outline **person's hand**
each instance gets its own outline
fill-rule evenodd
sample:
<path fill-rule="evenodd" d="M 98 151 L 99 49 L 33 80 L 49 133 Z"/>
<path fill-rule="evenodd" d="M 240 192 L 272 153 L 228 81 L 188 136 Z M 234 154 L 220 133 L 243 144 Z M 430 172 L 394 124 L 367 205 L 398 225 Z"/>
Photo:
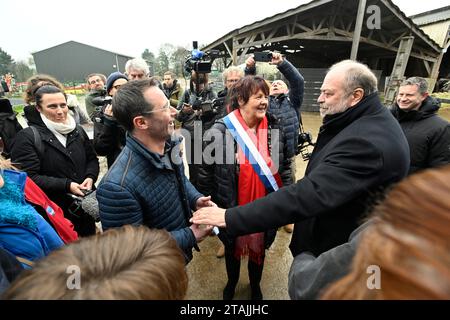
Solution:
<path fill-rule="evenodd" d="M 186 114 L 192 114 L 194 111 L 191 105 L 185 103 L 182 108 L 181 111 L 182 112 Z"/>
<path fill-rule="evenodd" d="M 93 185 L 93 179 L 91 178 L 86 178 L 80 186 L 80 189 L 91 190 Z"/>
<path fill-rule="evenodd" d="M 209 197 L 200 197 L 196 202 L 196 208 L 197 210 L 201 208 L 208 207 L 217 207 L 217 205 L 212 201 L 211 200 L 211 196 L 207 196 Z"/>
<path fill-rule="evenodd" d="M 110 117 L 113 117 L 112 105 L 110 104 L 108 104 L 104 110 L 104 114 Z"/>
<path fill-rule="evenodd" d="M 281 54 L 281 53 L 276 52 L 272 52 L 272 60 L 268 63 L 272 65 L 276 65 L 278 66 L 282 61 L 283 63 L 283 58 Z"/>
<path fill-rule="evenodd" d="M 204 240 L 206 237 L 210 235 L 212 230 L 213 226 L 207 225 L 208 226 L 204 226 L 196 224 L 192 224 L 190 227 L 196 239 L 197 243 L 198 243 Z"/>
<path fill-rule="evenodd" d="M 226 227 L 225 218 L 225 211 L 227 210 L 217 207 L 205 207 L 196 211 L 193 216 L 190 220 L 191 223 L 209 225 L 221 227 Z"/>
<path fill-rule="evenodd" d="M 78 196 L 84 196 L 84 193 L 80 190 L 86 188 L 82 188 L 80 184 L 73 182 L 71 182 L 70 185 L 70 193 L 71 193 Z"/>
<path fill-rule="evenodd" d="M 253 57 L 253 55 L 251 56 L 248 58 L 247 57 L 246 63 L 246 67 L 249 69 L 253 68 L 253 66 L 254 68 L 256 63 Z"/>

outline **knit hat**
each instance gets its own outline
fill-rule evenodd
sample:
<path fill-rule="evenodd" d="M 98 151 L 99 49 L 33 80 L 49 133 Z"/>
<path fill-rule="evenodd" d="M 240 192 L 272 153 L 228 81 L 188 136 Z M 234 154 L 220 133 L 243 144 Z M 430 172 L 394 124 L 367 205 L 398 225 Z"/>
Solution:
<path fill-rule="evenodd" d="M 119 72 L 113 72 L 108 76 L 106 84 L 106 90 L 109 95 L 109 92 L 112 88 L 115 81 L 121 78 L 128 80 L 127 76 Z"/>

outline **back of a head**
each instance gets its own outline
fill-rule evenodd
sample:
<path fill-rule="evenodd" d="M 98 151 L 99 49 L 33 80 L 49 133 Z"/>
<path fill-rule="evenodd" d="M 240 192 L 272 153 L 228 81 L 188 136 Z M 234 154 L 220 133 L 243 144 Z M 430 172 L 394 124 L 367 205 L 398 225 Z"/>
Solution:
<path fill-rule="evenodd" d="M 364 96 L 367 96 L 377 91 L 378 81 L 376 77 L 372 71 L 364 64 L 351 60 L 344 60 L 333 65 L 328 71 L 328 73 L 340 73 L 344 74 L 344 90 L 348 95 L 352 93 L 354 89 L 358 88 L 362 88 L 364 91 Z"/>
<path fill-rule="evenodd" d="M 7 299 L 57 299 L 88 300 L 100 299 L 145 300 L 168 300 L 184 299 L 187 290 L 188 280 L 185 268 L 185 260 L 176 242 L 166 230 L 149 229 L 143 226 L 133 227 L 128 225 L 121 228 L 112 229 L 102 234 L 86 238 L 55 251 L 46 258 L 36 263 L 33 269 L 24 272 L 12 284 L 2 298 Z M 77 282 L 77 271 L 79 278 Z"/>
<path fill-rule="evenodd" d="M 331 285 L 322 298 L 327 299 L 450 299 L 450 204 L 448 200 L 450 195 L 450 165 L 437 169 L 430 169 L 409 177 L 394 187 L 383 202 L 375 208 L 372 218 L 372 222 L 362 237 L 349 274 L 340 280 Z M 370 275 L 367 270 L 371 266 L 377 266 L 381 272 L 381 288 L 370 289 L 368 285 Z"/>

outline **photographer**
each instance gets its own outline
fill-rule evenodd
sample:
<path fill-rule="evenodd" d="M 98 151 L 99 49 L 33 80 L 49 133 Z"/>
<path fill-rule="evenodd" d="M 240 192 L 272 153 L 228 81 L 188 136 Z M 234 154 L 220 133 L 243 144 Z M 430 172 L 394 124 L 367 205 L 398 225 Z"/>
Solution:
<path fill-rule="evenodd" d="M 108 169 L 113 164 L 125 144 L 125 131 L 117 122 L 113 116 L 111 101 L 111 99 L 105 99 L 101 98 L 93 102 L 98 103 L 101 105 L 97 106 L 97 110 L 94 114 L 93 118 L 94 124 L 94 147 L 97 154 L 98 155 L 107 157 Z M 114 72 L 107 78 L 106 88 L 108 97 L 113 97 L 122 84 L 128 83 L 128 78 L 123 74 L 119 72 Z"/>
<path fill-rule="evenodd" d="M 191 183 L 197 187 L 198 173 L 198 166 L 202 163 L 194 164 L 194 133 L 195 130 L 200 139 L 197 143 L 200 147 L 200 151 L 201 151 L 203 131 L 204 132 L 209 129 L 217 118 L 218 114 L 214 110 L 205 112 L 202 109 L 202 103 L 206 102 L 210 102 L 216 98 L 216 93 L 208 85 L 208 73 L 198 73 L 192 70 L 190 82 L 190 86 L 184 93 L 178 105 L 179 112 L 176 118 L 178 121 L 182 122 L 182 128 L 186 130 L 190 133 L 190 137 L 186 137 L 186 143 L 187 157 L 189 164 L 189 174 Z"/>
<path fill-rule="evenodd" d="M 294 66 L 288 61 L 284 59 L 280 53 L 272 52 L 267 54 L 271 59 L 268 64 L 276 65 L 278 69 L 288 82 L 289 88 L 284 81 L 280 80 L 273 81 L 270 87 L 269 107 L 268 111 L 280 119 L 282 132 L 286 137 L 287 142 L 288 155 L 291 159 L 291 183 L 295 182 L 296 165 L 295 158 L 297 150 L 299 130 L 301 123 L 301 119 L 300 108 L 303 101 L 304 89 L 304 78 Z M 256 74 L 255 60 L 252 56 L 247 59 L 245 73 L 248 74 Z M 285 226 L 285 230 L 290 233 L 293 231 L 293 224 Z"/>

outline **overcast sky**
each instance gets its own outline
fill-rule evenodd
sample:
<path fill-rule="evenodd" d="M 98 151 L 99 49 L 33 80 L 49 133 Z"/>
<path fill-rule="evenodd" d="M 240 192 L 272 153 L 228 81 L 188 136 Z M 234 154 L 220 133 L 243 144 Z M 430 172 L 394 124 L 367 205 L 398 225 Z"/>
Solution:
<path fill-rule="evenodd" d="M 207 44 L 223 36 L 232 30 L 309 2 L 310 0 L 231 0 L 212 1 L 196 0 L 167 0 L 163 1 L 123 0 L 74 0 L 70 1 L 64 0 L 1 0 L 0 9 L 0 19 L 2 26 L 0 41 L 0 47 L 17 61 L 26 59 L 35 51 L 39 51 L 72 40 L 131 56 L 140 56 L 146 47 L 157 55 L 160 45 L 166 43 L 191 47 L 192 41 L 196 40 L 201 44 Z M 448 5 L 448 0 L 392 0 L 395 4 L 408 15 L 419 13 Z"/>

